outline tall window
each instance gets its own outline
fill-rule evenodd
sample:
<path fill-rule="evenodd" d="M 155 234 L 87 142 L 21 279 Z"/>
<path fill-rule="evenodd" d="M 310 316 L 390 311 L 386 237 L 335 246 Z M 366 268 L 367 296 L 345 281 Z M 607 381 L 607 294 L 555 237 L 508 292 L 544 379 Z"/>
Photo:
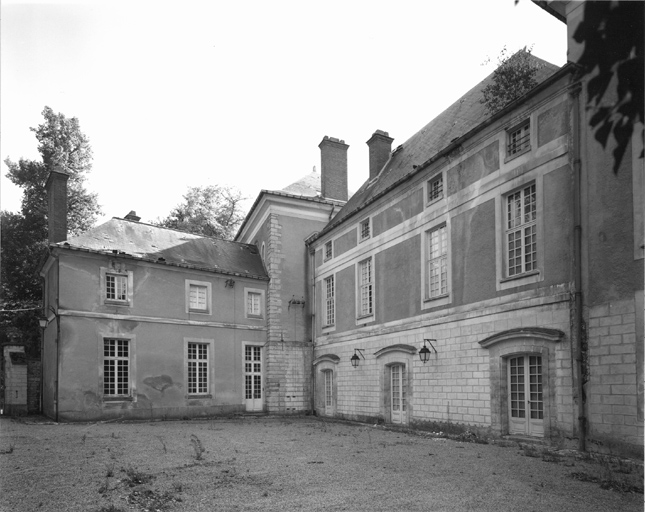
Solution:
<path fill-rule="evenodd" d="M 370 230 L 370 219 L 368 218 L 360 222 L 360 240 L 362 241 L 370 238 L 371 235 Z"/>
<path fill-rule="evenodd" d="M 189 293 L 189 307 L 191 311 L 200 311 L 204 312 L 208 310 L 208 288 L 204 285 L 190 284 Z"/>
<path fill-rule="evenodd" d="M 535 183 L 509 195 L 506 200 L 506 226 L 507 272 L 509 277 L 532 271 L 537 269 L 537 243 L 536 236 L 537 232 L 536 191 Z"/>
<path fill-rule="evenodd" d="M 507 133 L 507 155 L 512 156 L 520 154 L 530 149 L 530 124 L 528 120 L 523 123 L 523 124 L 511 129 Z"/>
<path fill-rule="evenodd" d="M 111 300 L 124 302 L 128 300 L 128 276 L 119 274 L 106 274 L 105 278 L 106 294 L 106 299 Z"/>
<path fill-rule="evenodd" d="M 334 276 L 331 276 L 325 279 L 325 325 L 328 326 L 335 324 L 335 312 L 334 295 L 335 291 L 334 286 Z"/>
<path fill-rule="evenodd" d="M 111 397 L 130 396 L 130 382 L 129 359 L 130 355 L 129 344 L 129 340 L 125 339 L 104 339 L 104 356 L 103 379 L 103 392 L 105 396 Z"/>
<path fill-rule="evenodd" d="M 261 316 L 261 294 L 254 292 L 247 292 L 247 314 L 251 316 Z"/>
<path fill-rule="evenodd" d="M 188 343 L 188 390 L 188 394 L 208 394 L 208 344 L 204 343 Z"/>
<path fill-rule="evenodd" d="M 359 263 L 359 317 L 373 315 L 373 283 L 372 258 L 369 258 Z"/>
<path fill-rule="evenodd" d="M 427 182 L 427 202 L 430 203 L 437 201 L 443 197 L 443 175 L 439 173 L 439 175 Z"/>
<path fill-rule="evenodd" d="M 439 297 L 448 293 L 448 282 L 447 263 L 448 249 L 446 224 L 427 233 L 427 266 L 426 270 L 427 280 L 427 298 Z"/>

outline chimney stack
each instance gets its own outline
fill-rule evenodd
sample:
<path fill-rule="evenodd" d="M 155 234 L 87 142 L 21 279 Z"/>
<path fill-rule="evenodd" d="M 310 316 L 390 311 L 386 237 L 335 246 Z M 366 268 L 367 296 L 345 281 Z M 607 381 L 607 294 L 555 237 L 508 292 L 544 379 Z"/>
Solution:
<path fill-rule="evenodd" d="M 135 222 L 139 222 L 141 218 L 142 217 L 137 216 L 135 211 L 133 210 L 131 210 L 124 218 L 124 220 L 134 221 Z"/>
<path fill-rule="evenodd" d="M 367 142 L 369 149 L 369 180 L 373 179 L 378 176 L 378 175 L 390 157 L 391 151 L 391 146 L 394 139 L 389 136 L 388 132 L 380 130 L 376 130 Z"/>
<path fill-rule="evenodd" d="M 67 240 L 67 183 L 69 176 L 60 166 L 56 166 L 49 174 L 45 187 L 47 195 L 48 205 L 48 242 L 51 244 Z"/>
<path fill-rule="evenodd" d="M 319 145 L 321 152 L 321 194 L 324 198 L 344 201 L 348 201 L 347 172 L 347 151 L 349 147 L 344 141 L 336 138 L 325 136 Z"/>

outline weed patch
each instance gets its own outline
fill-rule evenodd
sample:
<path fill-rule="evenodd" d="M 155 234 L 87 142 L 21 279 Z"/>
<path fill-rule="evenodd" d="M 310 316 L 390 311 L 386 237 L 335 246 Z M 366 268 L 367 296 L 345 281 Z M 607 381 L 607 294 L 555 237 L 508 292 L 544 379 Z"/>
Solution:
<path fill-rule="evenodd" d="M 141 472 L 131 466 L 126 469 L 121 470 L 126 474 L 126 478 L 123 479 L 123 482 L 129 486 L 132 487 L 149 483 L 154 479 L 155 476 Z"/>
<path fill-rule="evenodd" d="M 166 492 L 160 493 L 150 489 L 139 490 L 135 489 L 127 496 L 126 500 L 130 505 L 134 505 L 144 510 L 157 511 L 166 511 L 172 504 L 183 501 L 181 498 L 170 492 Z"/>
<path fill-rule="evenodd" d="M 191 435 L 190 441 L 195 453 L 195 459 L 197 460 L 201 460 L 202 456 L 205 451 L 205 450 L 200 439 L 196 436 L 196 435 L 192 434 Z"/>

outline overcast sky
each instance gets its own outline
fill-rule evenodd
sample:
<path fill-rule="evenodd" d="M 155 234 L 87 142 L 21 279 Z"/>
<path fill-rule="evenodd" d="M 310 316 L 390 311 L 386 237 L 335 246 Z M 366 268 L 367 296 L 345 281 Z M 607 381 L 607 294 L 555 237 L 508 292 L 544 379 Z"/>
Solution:
<path fill-rule="evenodd" d="M 69 117 L 77 117 L 92 146 L 95 160 L 86 187 L 97 193 L 105 215 L 99 222 L 136 210 L 144 222 L 165 216 L 181 199 L 188 186 L 225 184 L 237 186 L 252 202 L 261 189 L 281 189 L 320 166 L 319 144 L 325 134 L 343 139 L 349 144 L 349 188 L 356 191 L 368 175 L 367 141 L 376 128 L 388 131 L 397 147 L 492 71 L 503 46 L 512 51 L 533 44 L 533 54 L 560 66 L 566 62 L 566 26 L 528 0 L 469 0 L 219 1 L 38 1 L 1 1 L 1 126 L 0 157 L 40 159 L 34 134 L 28 129 L 41 123 L 44 105 Z M 1 209 L 18 211 L 22 192 L 5 179 L 6 166 L 2 164 Z"/>

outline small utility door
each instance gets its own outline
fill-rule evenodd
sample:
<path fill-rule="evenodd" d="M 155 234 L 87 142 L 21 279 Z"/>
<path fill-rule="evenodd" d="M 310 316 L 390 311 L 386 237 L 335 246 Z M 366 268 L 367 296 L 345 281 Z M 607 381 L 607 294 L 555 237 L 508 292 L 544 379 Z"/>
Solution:
<path fill-rule="evenodd" d="M 244 370 L 245 378 L 245 402 L 247 411 L 262 411 L 264 407 L 263 378 L 263 351 L 261 346 L 245 345 L 245 352 Z"/>
<path fill-rule="evenodd" d="M 406 374 L 406 369 L 405 365 L 399 364 L 390 366 L 391 388 L 391 422 L 401 424 L 406 423 L 407 419 Z"/>
<path fill-rule="evenodd" d="M 508 359 L 509 433 L 540 437 L 544 436 L 544 419 L 542 360 L 541 356 L 524 355 Z"/>

